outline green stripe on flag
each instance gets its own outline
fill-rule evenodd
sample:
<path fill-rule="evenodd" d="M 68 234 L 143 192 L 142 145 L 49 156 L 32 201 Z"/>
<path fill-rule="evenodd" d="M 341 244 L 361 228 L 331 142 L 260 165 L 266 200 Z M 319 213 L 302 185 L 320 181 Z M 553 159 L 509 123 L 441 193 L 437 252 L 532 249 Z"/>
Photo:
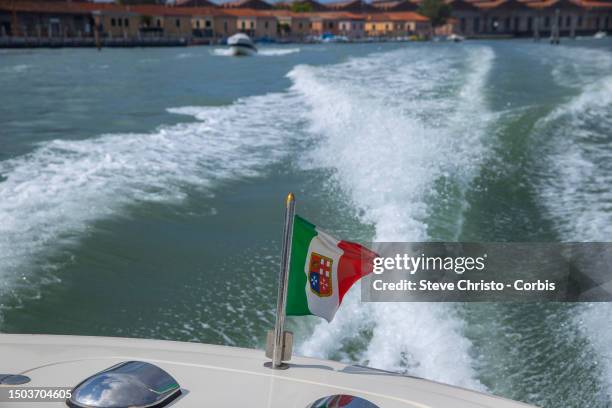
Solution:
<path fill-rule="evenodd" d="M 287 300 L 286 315 L 300 316 L 301 315 L 310 315 L 311 313 L 309 309 L 305 290 L 307 279 L 305 272 L 305 266 L 308 254 L 308 249 L 313 238 L 317 236 L 317 232 L 314 225 L 302 218 L 296 215 L 294 219 L 292 246 L 288 287 Z"/>

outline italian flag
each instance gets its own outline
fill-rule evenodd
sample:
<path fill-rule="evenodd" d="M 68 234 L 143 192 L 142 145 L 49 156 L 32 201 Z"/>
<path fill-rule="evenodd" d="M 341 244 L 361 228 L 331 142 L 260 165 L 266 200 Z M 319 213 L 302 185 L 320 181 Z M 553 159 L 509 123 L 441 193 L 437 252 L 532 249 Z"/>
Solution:
<path fill-rule="evenodd" d="M 288 286 L 286 314 L 294 316 L 305 315 L 315 315 L 323 318 L 330 322 L 333 318 L 345 295 L 354 283 L 373 270 L 373 258 L 377 256 L 374 252 L 356 243 L 338 240 L 304 219 L 296 215 L 294 219 Z"/>

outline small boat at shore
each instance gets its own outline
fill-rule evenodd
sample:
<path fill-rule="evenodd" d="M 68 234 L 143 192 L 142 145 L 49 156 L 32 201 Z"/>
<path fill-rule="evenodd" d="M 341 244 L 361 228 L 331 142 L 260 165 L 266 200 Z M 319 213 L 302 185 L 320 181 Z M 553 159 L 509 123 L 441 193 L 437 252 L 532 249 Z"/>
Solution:
<path fill-rule="evenodd" d="M 602 39 L 607 37 L 607 35 L 605 31 L 597 31 L 599 32 L 595 33 L 593 37 L 596 39 Z"/>
<path fill-rule="evenodd" d="M 257 53 L 257 49 L 254 44 L 251 38 L 247 35 L 243 33 L 238 33 L 233 35 L 227 39 L 227 44 L 230 48 L 231 55 L 236 56 L 248 56 L 253 55 Z"/>
<path fill-rule="evenodd" d="M 462 35 L 454 34 L 454 33 L 450 35 L 447 38 L 448 41 L 457 42 L 461 42 L 465 40 L 465 37 L 461 36 Z"/>

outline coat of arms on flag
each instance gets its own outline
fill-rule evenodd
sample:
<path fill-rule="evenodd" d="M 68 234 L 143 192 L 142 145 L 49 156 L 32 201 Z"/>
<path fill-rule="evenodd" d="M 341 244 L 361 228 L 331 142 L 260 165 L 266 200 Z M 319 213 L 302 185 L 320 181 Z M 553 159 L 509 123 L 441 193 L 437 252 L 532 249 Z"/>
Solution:
<path fill-rule="evenodd" d="M 318 297 L 329 297 L 332 293 L 332 267 L 333 261 L 331 258 L 312 252 L 310 262 L 309 276 L 310 288 Z"/>

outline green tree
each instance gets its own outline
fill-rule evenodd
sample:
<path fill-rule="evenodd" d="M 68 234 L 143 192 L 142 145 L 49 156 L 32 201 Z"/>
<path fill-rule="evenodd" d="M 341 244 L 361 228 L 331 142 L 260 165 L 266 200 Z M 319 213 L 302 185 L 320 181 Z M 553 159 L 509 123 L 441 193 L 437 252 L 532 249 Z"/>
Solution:
<path fill-rule="evenodd" d="M 291 6 L 291 11 L 298 13 L 303 12 L 312 12 L 313 8 L 311 4 L 306 2 L 293 2 Z"/>
<path fill-rule="evenodd" d="M 443 0 L 422 0 L 419 7 L 419 13 L 429 18 L 431 22 L 432 27 L 437 27 L 445 24 L 447 20 L 451 14 L 451 6 Z"/>

